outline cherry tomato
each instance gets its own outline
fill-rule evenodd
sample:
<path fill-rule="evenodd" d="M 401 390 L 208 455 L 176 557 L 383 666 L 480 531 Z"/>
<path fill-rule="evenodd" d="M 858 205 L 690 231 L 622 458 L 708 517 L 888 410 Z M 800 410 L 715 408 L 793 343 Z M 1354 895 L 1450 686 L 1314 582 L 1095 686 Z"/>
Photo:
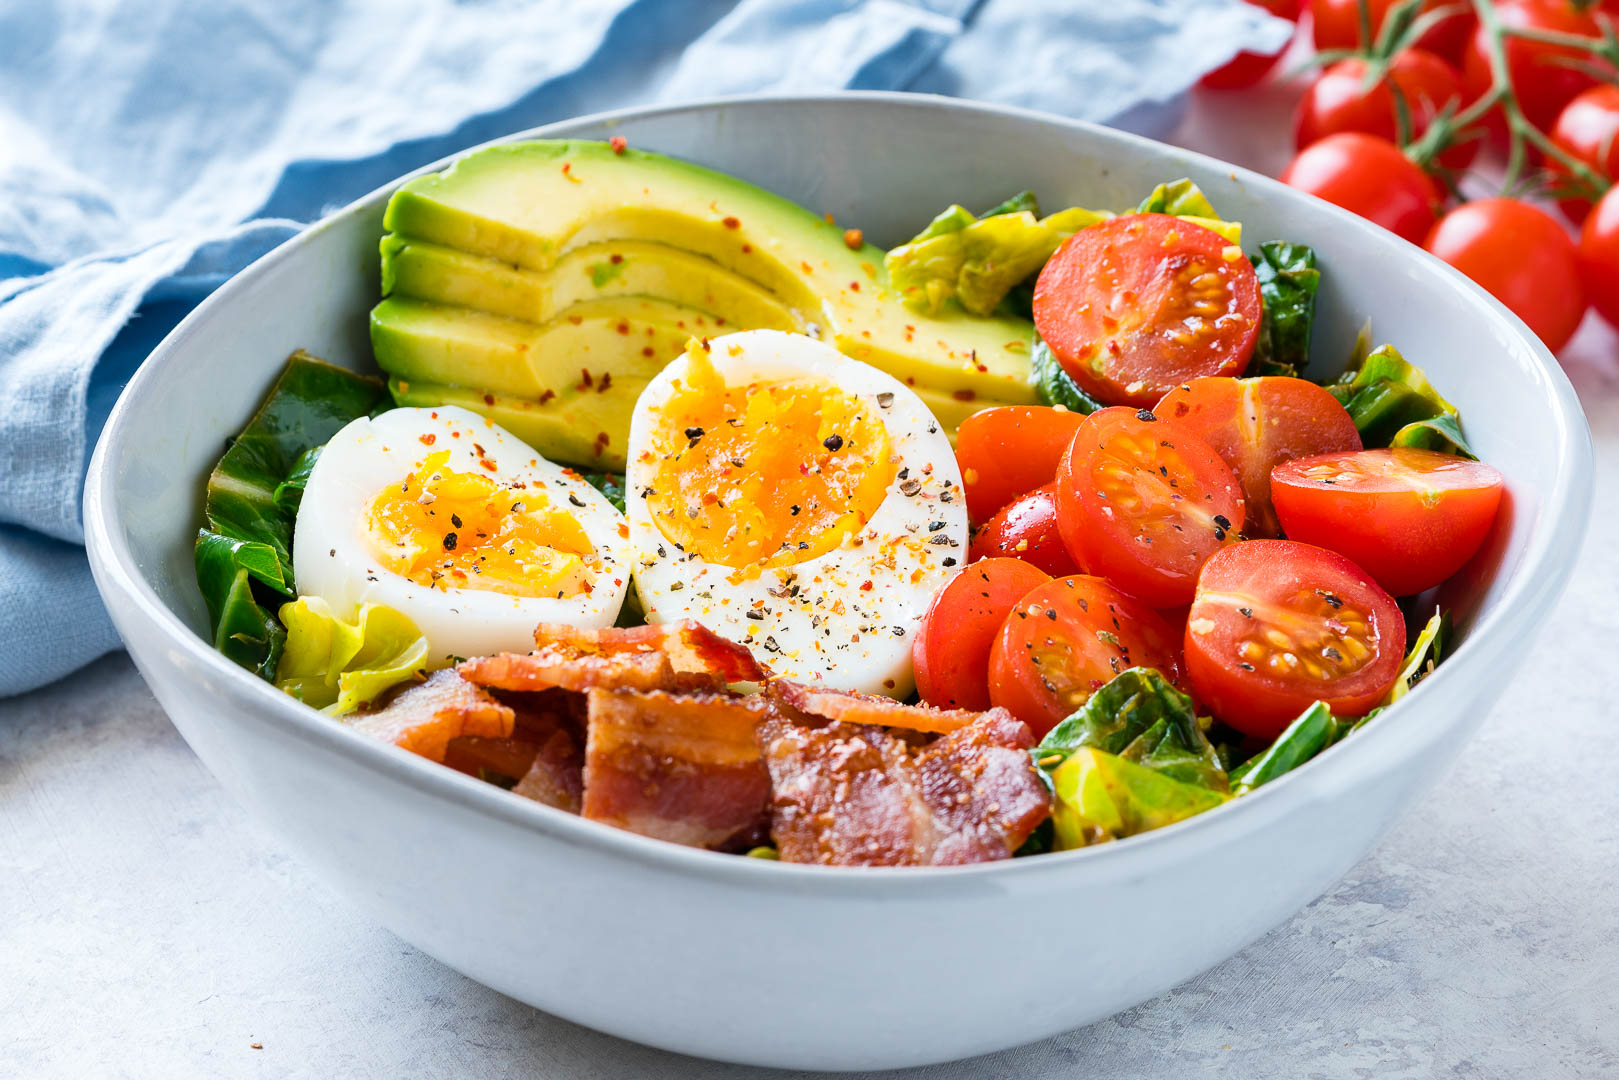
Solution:
<path fill-rule="evenodd" d="M 985 409 L 968 416 L 959 424 L 956 454 L 962 472 L 968 515 L 974 524 L 982 523 L 1017 497 L 1053 481 L 1058 463 L 1085 415 L 1061 409 L 1041 406 L 1010 406 Z"/>
<path fill-rule="evenodd" d="M 1224 544 L 1236 542 L 1244 523 L 1244 503 L 1238 478 L 1216 452 L 1189 427 L 1157 419 L 1151 411 L 1110 408 L 1093 413 L 1081 427 L 1059 469 L 1057 484 L 1058 523 L 1068 552 L 1085 572 L 1102 577 L 1156 608 L 1190 603 L 1202 564 Z"/>
<path fill-rule="evenodd" d="M 1356 132 L 1344 132 L 1328 136 L 1299 152 L 1281 176 L 1281 181 L 1362 216 L 1412 242 L 1420 243 L 1435 221 L 1440 194 L 1433 181 L 1388 140 Z"/>
<path fill-rule="evenodd" d="M 1199 84 L 1212 89 L 1241 89 L 1253 86 L 1262 80 L 1280 60 L 1289 47 L 1285 45 L 1273 55 L 1241 52 L 1224 66 L 1203 76 Z M 1249 3 L 1264 9 L 1273 15 L 1297 23 L 1302 10 L 1296 0 L 1248 0 Z"/>
<path fill-rule="evenodd" d="M 1446 581 L 1479 550 L 1494 520 L 1504 484 L 1500 473 L 1492 467 L 1452 455 L 1414 448 L 1388 448 L 1313 456 L 1279 464 L 1271 477 L 1277 511 L 1290 538 L 1334 550 L 1355 562 L 1393 596 L 1413 595 Z"/>
<path fill-rule="evenodd" d="M 1619 178 L 1619 85 L 1604 84 L 1586 90 L 1577 96 L 1559 113 L 1551 132 L 1552 141 L 1566 153 L 1588 166 L 1600 175 L 1612 179 Z M 1590 209 L 1590 200 L 1581 198 L 1564 198 L 1559 204 L 1572 221 L 1582 221 Z M 1565 178 L 1568 174 L 1567 167 L 1549 154 L 1546 159 L 1547 168 Z"/>
<path fill-rule="evenodd" d="M 1225 378 L 1200 378 L 1169 392 L 1153 411 L 1162 419 L 1192 428 L 1215 449 L 1238 477 L 1246 499 L 1244 533 L 1249 537 L 1275 537 L 1280 531 L 1270 494 L 1272 468 L 1291 458 L 1334 451 L 1361 449 L 1362 443 L 1354 421 L 1327 389 L 1301 378 L 1271 376 L 1245 379 Z"/>
<path fill-rule="evenodd" d="M 1050 484 L 1020 497 L 1005 506 L 974 534 L 970 549 L 970 560 L 998 557 L 1020 559 L 1053 576 L 1067 576 L 1078 572 L 1078 568 L 1065 547 L 1059 530 L 1056 485 Z"/>
<path fill-rule="evenodd" d="M 1153 667 L 1176 685 L 1183 685 L 1178 641 L 1170 627 L 1151 608 L 1117 590 L 1101 578 L 1077 575 L 1045 582 L 1018 600 L 996 637 L 989 664 L 990 698 L 995 705 L 1004 707 L 1030 726 L 1038 738 L 1073 712 L 1113 676 L 1132 666 Z"/>
<path fill-rule="evenodd" d="M 1204 227 L 1164 214 L 1132 214 L 1094 224 L 1072 235 L 1049 260 L 1038 277 L 1033 300 L 1034 319 L 1041 336 L 1079 386 L 1106 404 L 1150 406 L 1175 384 L 1198 375 L 1233 374 L 1245 367 L 1256 341 L 1262 311 L 1256 274 L 1239 248 Z"/>
<path fill-rule="evenodd" d="M 1185 662 L 1196 696 L 1223 722 L 1251 736 L 1272 739 L 1306 708 L 1321 699 L 1339 716 L 1361 716 L 1386 696 L 1399 674 L 1406 645 L 1405 623 L 1395 600 L 1353 562 L 1330 550 L 1288 540 L 1256 540 L 1225 548 L 1206 564 L 1189 615 L 1185 638 Z"/>
<path fill-rule="evenodd" d="M 1400 53 L 1393 59 L 1384 78 L 1366 87 L 1367 62 L 1358 58 L 1344 59 L 1326 68 L 1301 98 L 1295 116 L 1295 145 L 1301 150 L 1329 135 L 1349 131 L 1357 131 L 1397 143 L 1399 132 L 1395 91 L 1399 92 L 1408 110 L 1411 137 L 1421 136 L 1447 103 L 1462 104 L 1461 76 L 1449 63 L 1427 51 L 1413 48 Z M 1449 168 L 1465 169 L 1477 154 L 1478 140 L 1460 140 L 1440 155 L 1441 162 Z"/>
<path fill-rule="evenodd" d="M 1619 184 L 1608 191 L 1584 223 L 1579 250 L 1581 273 L 1585 288 L 1598 312 L 1614 327 L 1619 327 Z"/>
<path fill-rule="evenodd" d="M 1425 242 L 1426 249 L 1467 275 L 1518 315 L 1553 352 L 1561 349 L 1575 331 L 1587 306 L 1581 281 L 1577 247 L 1559 222 L 1538 208 L 1513 198 L 1489 198 L 1466 203 L 1447 214 L 1434 228 Z"/>
<path fill-rule="evenodd" d="M 1542 130 L 1550 128 L 1562 108 L 1582 91 L 1598 83 L 1592 75 L 1568 65 L 1570 61 L 1589 64 L 1595 58 L 1577 49 L 1507 36 L 1504 42 L 1509 77 L 1525 117 Z M 1500 20 L 1505 28 L 1561 33 L 1599 40 L 1601 32 L 1592 13 L 1579 10 L 1567 0 L 1513 0 L 1496 5 Z M 1490 57 L 1490 36 L 1485 26 L 1478 25 L 1468 43 L 1462 67 L 1464 88 L 1470 101 L 1482 96 L 1492 85 L 1493 73 Z"/>
<path fill-rule="evenodd" d="M 1333 49 L 1363 49 L 1373 43 L 1362 40 L 1358 0 L 1311 0 L 1314 19 L 1313 38 L 1318 51 Z M 1446 6 L 1458 8 L 1453 14 L 1437 23 L 1418 39 L 1418 46 L 1452 62 L 1460 59 L 1476 25 L 1476 17 L 1462 5 L 1451 4 L 1446 0 L 1424 0 L 1422 11 L 1427 12 Z M 1380 33 L 1389 9 L 1397 5 L 1398 0 L 1367 0 L 1374 38 Z"/>
<path fill-rule="evenodd" d="M 939 590 L 920 622 L 912 642 L 913 663 L 918 692 L 924 702 L 943 707 L 982 710 L 990 706 L 988 671 L 992 645 L 1015 602 L 1051 578 L 1028 563 L 1013 559 L 992 558 L 971 563 Z"/>

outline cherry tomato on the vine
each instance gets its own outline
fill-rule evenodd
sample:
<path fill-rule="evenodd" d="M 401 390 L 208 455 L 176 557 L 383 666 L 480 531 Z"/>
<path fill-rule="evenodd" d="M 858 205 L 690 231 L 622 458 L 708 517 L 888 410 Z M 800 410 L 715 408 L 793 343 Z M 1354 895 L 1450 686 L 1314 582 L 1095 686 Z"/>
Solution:
<path fill-rule="evenodd" d="M 1328 136 L 1300 152 L 1280 177 L 1284 183 L 1329 201 L 1378 224 L 1419 245 L 1433 225 L 1441 195 L 1433 180 L 1388 140 L 1356 132 L 1345 132 Z"/>
<path fill-rule="evenodd" d="M 1370 573 L 1384 589 L 1397 596 L 1415 595 L 1448 579 L 1472 558 L 1484 541 L 1495 518 L 1503 487 L 1503 476 L 1491 466 L 1431 450 L 1399 447 L 1322 455 L 1292 460 L 1277 466 L 1272 475 L 1273 499 L 1289 538 L 1337 551 Z"/>
<path fill-rule="evenodd" d="M 1619 85 L 1603 84 L 1584 91 L 1568 103 L 1558 115 L 1551 132 L 1552 141 L 1564 152 L 1610 180 L 1619 179 Z M 1591 208 L 1590 200 L 1581 198 L 1563 198 L 1559 205 L 1572 220 L 1581 221 Z M 1567 177 L 1568 168 L 1548 154 L 1545 165 L 1554 173 Z"/>
<path fill-rule="evenodd" d="M 1313 38 L 1318 50 L 1339 49 L 1364 49 L 1373 43 L 1362 40 L 1358 0 L 1311 0 L 1314 19 Z M 1418 39 L 1418 46 L 1454 62 L 1460 58 L 1476 24 L 1476 18 L 1465 4 L 1456 4 L 1446 0 L 1424 0 L 1422 11 L 1429 12 L 1444 7 L 1456 8 L 1451 15 L 1435 24 Z M 1386 15 L 1400 0 L 1367 0 L 1374 38 L 1381 32 Z"/>
<path fill-rule="evenodd" d="M 971 560 L 998 557 L 1021 559 L 1054 576 L 1071 575 L 1079 570 L 1063 543 L 1058 522 L 1056 487 L 1054 483 L 1023 495 L 1004 506 L 973 536 L 969 556 Z"/>
<path fill-rule="evenodd" d="M 968 514 L 974 524 L 982 523 L 1017 497 L 1052 482 L 1060 459 L 1085 416 L 1081 414 L 1047 406 L 1005 406 L 982 410 L 967 417 L 959 424 L 956 451 L 962 474 Z"/>
<path fill-rule="evenodd" d="M 1588 305 L 1581 281 L 1578 250 L 1562 225 L 1541 209 L 1519 200 L 1497 197 L 1468 202 L 1447 214 L 1434 228 L 1424 244 L 1427 250 L 1466 274 L 1518 315 L 1554 353 L 1563 347 L 1576 329 Z"/>
<path fill-rule="evenodd" d="M 1225 65 L 1203 76 L 1199 84 L 1212 89 L 1243 89 L 1257 84 L 1275 67 L 1289 46 L 1285 45 L 1274 54 L 1269 55 L 1247 52 L 1240 53 Z M 1246 0 L 1251 4 L 1264 9 L 1273 15 L 1297 23 L 1302 10 L 1297 0 Z"/>
<path fill-rule="evenodd" d="M 1038 275 L 1032 310 L 1038 332 L 1069 374 L 1087 393 L 1107 404 L 1149 407 L 1178 382 L 1202 375 L 1233 374 L 1245 368 L 1256 343 L 1262 310 L 1256 273 L 1240 248 L 1211 230 L 1177 217 L 1148 213 L 1121 216 L 1083 228 L 1064 242 Z"/>
<path fill-rule="evenodd" d="M 1612 326 L 1619 328 L 1619 184 L 1610 189 L 1585 220 L 1582 232 L 1579 253 L 1581 272 L 1585 288 L 1595 308 Z"/>
<path fill-rule="evenodd" d="M 1574 48 L 1507 36 L 1503 42 L 1510 81 L 1526 119 L 1543 130 L 1550 128 L 1562 108 L 1578 94 L 1597 83 L 1595 76 L 1570 65 L 1595 61 L 1590 54 Z M 1558 33 L 1600 40 L 1600 29 L 1592 13 L 1564 0 L 1514 0 L 1497 4 L 1497 11 L 1504 28 Z M 1475 29 L 1467 46 L 1462 68 L 1464 88 L 1470 101 L 1482 96 L 1492 86 L 1491 37 L 1488 28 L 1481 24 Z"/>
<path fill-rule="evenodd" d="M 989 708 L 988 670 L 991 648 L 1010 610 L 1024 595 L 1050 579 L 1048 575 L 1029 564 L 1018 560 L 993 558 L 971 563 L 939 589 L 913 636 L 912 651 L 918 693 L 924 702 L 941 707 L 980 710 Z"/>
<path fill-rule="evenodd" d="M 1360 58 L 1344 59 L 1326 68 L 1301 98 L 1295 116 L 1295 146 L 1301 149 L 1337 132 L 1358 131 L 1396 143 L 1399 133 L 1396 90 L 1406 105 L 1412 139 L 1426 132 L 1435 117 L 1450 102 L 1459 108 L 1463 99 L 1460 74 L 1449 63 L 1428 51 L 1412 48 L 1398 54 L 1391 60 L 1386 76 L 1367 87 L 1368 63 Z M 1478 152 L 1477 139 L 1460 140 L 1440 154 L 1441 163 L 1456 170 L 1466 168 Z"/>
<path fill-rule="evenodd" d="M 1185 662 L 1195 694 L 1221 721 L 1251 736 L 1271 739 L 1316 700 L 1325 701 L 1338 716 L 1361 716 L 1387 695 L 1398 675 L 1407 643 L 1404 619 L 1394 599 L 1353 562 L 1332 551 L 1288 540 L 1253 540 L 1224 549 L 1206 564 L 1186 623 Z"/>

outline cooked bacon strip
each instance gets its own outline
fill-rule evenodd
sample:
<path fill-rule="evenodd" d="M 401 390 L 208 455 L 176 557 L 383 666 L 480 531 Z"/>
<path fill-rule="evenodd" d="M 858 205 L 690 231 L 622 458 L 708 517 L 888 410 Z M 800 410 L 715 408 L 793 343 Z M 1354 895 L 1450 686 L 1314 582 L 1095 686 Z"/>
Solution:
<path fill-rule="evenodd" d="M 512 735 L 515 718 L 513 710 L 482 689 L 466 680 L 455 670 L 443 670 L 433 674 L 424 682 L 404 690 L 379 711 L 357 715 L 349 721 L 355 729 L 438 762 L 444 761 L 449 740 L 464 736 L 504 738 Z"/>
<path fill-rule="evenodd" d="M 639 690 L 700 691 L 719 690 L 731 682 L 760 681 L 767 676 L 746 647 L 727 640 L 691 620 L 663 625 L 589 630 L 558 624 L 541 624 L 535 632 L 536 650 L 529 654 L 504 654 L 465 661 L 459 668 L 466 678 L 480 685 L 506 690 L 537 691 L 555 687 L 582 693 L 594 688 Z"/>
<path fill-rule="evenodd" d="M 557 730 L 539 748 L 528 770 L 511 790 L 519 795 L 571 813 L 579 814 L 582 808 L 584 755 L 579 743 L 567 731 Z"/>
<path fill-rule="evenodd" d="M 847 690 L 825 689 L 783 679 L 774 679 L 767 686 L 766 691 L 806 715 L 846 723 L 896 727 L 931 733 L 947 733 L 966 727 L 982 714 L 968 710 L 949 710 L 923 706 L 906 705 L 889 698 Z"/>
<path fill-rule="evenodd" d="M 584 732 L 584 700 L 581 695 L 553 689 L 540 693 L 507 693 L 502 701 L 514 709 L 516 716 L 512 737 L 503 739 L 468 736 L 451 740 L 443 763 L 471 775 L 489 780 L 489 772 L 514 780 L 512 792 L 575 814 L 581 806 Z"/>
<path fill-rule="evenodd" d="M 764 724 L 765 757 L 772 781 L 772 835 L 782 861 L 836 865 L 949 865 L 1006 859 L 1050 813 L 1049 793 L 1035 772 L 1027 750 L 1035 744 L 1028 727 L 997 708 L 919 750 L 883 728 L 839 723 L 815 729 L 776 718 Z"/>
<path fill-rule="evenodd" d="M 771 789 L 756 735 L 759 724 L 773 713 L 765 698 L 712 694 L 690 696 L 595 689 L 588 694 L 588 729 L 584 773 L 583 816 L 649 836 L 697 847 L 721 847 L 758 829 L 765 819 Z"/>

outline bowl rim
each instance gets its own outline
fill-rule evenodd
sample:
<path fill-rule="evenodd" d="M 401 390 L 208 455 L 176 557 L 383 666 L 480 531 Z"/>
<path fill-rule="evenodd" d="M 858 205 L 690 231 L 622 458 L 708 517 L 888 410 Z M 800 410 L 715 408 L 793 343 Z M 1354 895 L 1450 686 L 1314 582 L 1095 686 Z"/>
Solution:
<path fill-rule="evenodd" d="M 955 883 L 976 890 L 1012 875 L 1067 875 L 1085 867 L 1124 875 L 1197 844 L 1211 830 L 1253 831 L 1317 796 L 1330 779 L 1353 785 L 1380 763 L 1407 753 L 1429 725 L 1380 723 L 1275 781 L 1196 817 L 1116 843 L 1041 856 L 955 867 L 832 867 L 790 864 L 706 851 L 653 839 L 526 800 L 397 747 L 374 740 L 300 703 L 228 660 L 181 620 L 148 584 L 116 520 L 115 459 L 164 364 L 217 311 L 252 291 L 259 277 L 299 252 L 324 231 L 385 201 L 401 184 L 487 146 L 528 139 L 568 137 L 575 129 L 738 108 L 789 106 L 855 109 L 864 103 L 1038 123 L 1134 154 L 1173 154 L 1281 199 L 1313 199 L 1271 178 L 1201 153 L 1103 126 L 1030 109 L 924 94 L 887 91 L 845 91 L 794 95 L 730 95 L 677 104 L 623 108 L 560 120 L 471 146 L 389 181 L 307 227 L 233 276 L 201 302 L 152 350 L 120 395 L 97 442 L 87 473 L 84 502 L 86 546 L 98 586 L 109 608 L 121 608 L 152 627 L 166 644 L 220 680 L 220 692 L 243 702 L 245 716 L 280 725 L 305 742 L 346 757 L 373 773 L 564 844 L 634 861 L 649 869 L 772 891 L 862 897 Z M 1557 434 L 1555 483 L 1543 496 L 1542 524 L 1530 534 L 1516 571 L 1496 605 L 1477 621 L 1455 655 L 1408 694 L 1401 705 L 1406 712 L 1456 689 L 1512 635 L 1511 624 L 1540 609 L 1542 615 L 1561 590 L 1586 532 L 1593 468 L 1589 430 L 1574 390 L 1549 350 L 1501 303 L 1447 264 L 1345 210 L 1314 200 L 1356 243 L 1404 247 L 1403 254 L 1462 287 L 1484 315 L 1515 334 L 1530 351 Z"/>

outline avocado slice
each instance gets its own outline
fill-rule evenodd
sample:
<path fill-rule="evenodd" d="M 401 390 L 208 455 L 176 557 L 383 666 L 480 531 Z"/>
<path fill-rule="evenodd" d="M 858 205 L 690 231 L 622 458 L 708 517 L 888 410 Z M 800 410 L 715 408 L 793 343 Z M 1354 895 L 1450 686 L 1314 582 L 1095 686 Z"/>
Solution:
<path fill-rule="evenodd" d="M 397 405 L 422 407 L 459 406 L 486 416 L 550 458 L 594 469 L 622 472 L 626 464 L 627 419 L 648 378 L 614 378 L 604 390 L 599 382 L 589 388 L 574 386 L 542 401 L 443 384 L 415 381 L 395 376 L 389 379 L 389 389 Z"/>

